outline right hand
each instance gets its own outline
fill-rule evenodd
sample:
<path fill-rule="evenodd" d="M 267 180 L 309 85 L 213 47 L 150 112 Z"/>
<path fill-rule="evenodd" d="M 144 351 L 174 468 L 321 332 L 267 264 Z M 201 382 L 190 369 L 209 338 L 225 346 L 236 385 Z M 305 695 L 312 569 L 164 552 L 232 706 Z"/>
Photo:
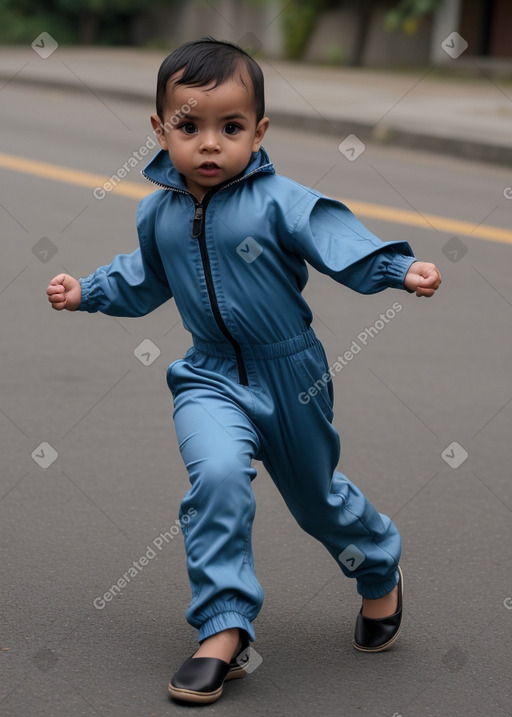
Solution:
<path fill-rule="evenodd" d="M 48 300 L 51 304 L 53 309 L 58 310 L 66 309 L 70 311 L 77 310 L 81 302 L 81 284 L 77 279 L 67 274 L 60 274 L 52 279 L 46 291 L 48 296 Z"/>

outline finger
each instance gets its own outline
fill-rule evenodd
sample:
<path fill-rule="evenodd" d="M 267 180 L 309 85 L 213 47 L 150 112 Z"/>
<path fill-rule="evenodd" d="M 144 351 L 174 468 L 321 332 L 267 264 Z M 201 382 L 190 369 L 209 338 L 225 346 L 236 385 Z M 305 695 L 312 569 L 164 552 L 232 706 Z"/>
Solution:
<path fill-rule="evenodd" d="M 57 310 L 61 310 L 65 308 L 66 302 L 64 301 L 60 301 L 58 302 L 51 302 L 51 305 L 53 309 Z"/>
<path fill-rule="evenodd" d="M 439 287 L 441 283 L 441 278 L 439 274 L 436 277 L 435 275 L 433 282 L 430 286 L 435 290 L 437 290 Z"/>
<path fill-rule="evenodd" d="M 50 296 L 56 294 L 61 294 L 65 292 L 65 291 L 64 287 L 60 284 L 58 285 L 51 285 L 47 287 L 46 293 Z"/>
<path fill-rule="evenodd" d="M 66 302 L 66 298 L 64 294 L 62 292 L 61 294 L 57 294 L 49 295 L 48 297 L 48 301 L 53 304 L 60 303 L 64 303 Z"/>
<path fill-rule="evenodd" d="M 50 282 L 50 286 L 54 286 L 58 284 L 63 284 L 66 276 L 66 274 L 62 273 L 53 278 Z"/>
<path fill-rule="evenodd" d="M 426 276 L 423 276 L 419 284 L 422 288 L 427 288 L 434 287 L 437 281 L 437 274 L 433 273 Z"/>
<path fill-rule="evenodd" d="M 417 289 L 416 295 L 420 297 L 424 296 L 425 297 L 430 297 L 434 295 L 435 291 L 434 289 L 424 288 L 422 287 Z"/>
<path fill-rule="evenodd" d="M 423 278 L 429 278 L 435 275 L 437 275 L 437 272 L 435 267 L 431 265 L 424 266 L 421 272 L 422 279 Z"/>

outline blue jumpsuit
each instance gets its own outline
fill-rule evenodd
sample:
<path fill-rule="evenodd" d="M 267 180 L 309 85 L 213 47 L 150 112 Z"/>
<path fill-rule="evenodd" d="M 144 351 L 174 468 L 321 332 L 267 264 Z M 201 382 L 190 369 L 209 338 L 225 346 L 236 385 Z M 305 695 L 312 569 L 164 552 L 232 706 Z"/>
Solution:
<path fill-rule="evenodd" d="M 369 598 L 380 598 L 397 584 L 401 539 L 391 519 L 377 512 L 355 485 L 336 469 L 340 453 L 339 437 L 333 425 L 333 394 L 326 354 L 311 328 L 312 314 L 301 294 L 308 277 L 306 263 L 356 291 L 370 294 L 390 287 L 401 288 L 409 266 L 416 260 L 407 242 L 382 242 L 364 227 L 344 205 L 276 174 L 265 150 L 258 151 L 242 174 L 208 193 L 200 203 L 190 192 L 162 149 L 142 173 L 162 189 L 147 196 L 139 205 L 137 223 L 140 246 L 129 255 L 121 255 L 82 280 L 81 310 L 120 316 L 143 316 L 173 296 L 185 327 L 193 336 L 193 348 L 168 367 L 167 381 L 173 396 L 175 428 L 191 485 L 180 510 L 192 596 L 186 619 L 199 630 L 199 641 L 227 628 L 243 628 L 254 641 L 253 623 L 263 603 L 263 591 L 255 576 L 251 539 L 255 505 L 251 482 L 256 474 L 253 459 L 262 461 L 300 527 L 322 542 L 347 576 L 356 578 L 359 594 Z"/>

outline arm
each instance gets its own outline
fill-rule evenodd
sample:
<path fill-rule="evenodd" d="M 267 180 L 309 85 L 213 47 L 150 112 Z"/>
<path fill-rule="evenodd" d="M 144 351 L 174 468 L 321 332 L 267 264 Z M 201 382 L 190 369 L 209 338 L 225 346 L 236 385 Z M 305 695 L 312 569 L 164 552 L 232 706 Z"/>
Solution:
<path fill-rule="evenodd" d="M 47 290 L 48 298 L 54 309 L 80 310 L 90 312 L 100 311 L 105 314 L 117 316 L 141 316 L 150 312 L 173 296 L 156 245 L 153 228 L 158 197 L 154 193 L 140 203 L 137 218 L 140 247 L 131 253 L 116 256 L 110 264 L 100 267 L 90 275 L 78 280 L 66 274 L 61 274 L 52 279 Z"/>
<path fill-rule="evenodd" d="M 384 243 L 367 229 L 342 203 L 319 195 L 315 192 L 310 192 L 311 200 L 306 206 L 292 228 L 290 236 L 291 244 L 288 248 L 301 256 L 317 270 L 360 293 L 369 294 L 379 292 L 388 287 L 404 289 L 406 276 L 416 261 L 411 248 L 407 242 L 397 241 Z M 411 285 L 411 289 L 417 289 Z"/>
<path fill-rule="evenodd" d="M 147 314 L 172 297 L 172 292 L 163 272 L 163 267 L 160 272 L 144 255 L 140 247 L 128 255 L 124 254 L 116 256 L 110 264 L 99 268 L 89 276 L 79 280 L 81 288 L 81 301 L 77 309 L 92 313 L 98 311 L 109 315 L 130 317 L 141 316 Z"/>

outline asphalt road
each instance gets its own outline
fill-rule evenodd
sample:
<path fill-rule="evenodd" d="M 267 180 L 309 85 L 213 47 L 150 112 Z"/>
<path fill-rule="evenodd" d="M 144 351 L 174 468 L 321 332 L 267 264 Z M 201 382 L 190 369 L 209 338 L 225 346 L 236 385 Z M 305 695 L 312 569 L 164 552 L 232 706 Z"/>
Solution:
<path fill-rule="evenodd" d="M 337 150 L 341 137 L 312 135 L 272 128 L 265 144 L 279 172 L 348 202 L 364 202 L 362 221 L 384 239 L 409 239 L 418 257 L 438 264 L 444 283 L 434 299 L 422 299 L 394 290 L 365 298 L 312 271 L 306 294 L 315 314 L 315 327 L 331 362 L 348 351 L 352 356 L 335 377 L 336 421 L 343 443 L 341 469 L 363 489 L 380 510 L 392 516 L 403 534 L 406 620 L 401 638 L 387 654 L 363 655 L 350 646 L 360 598 L 325 550 L 297 527 L 262 467 L 254 484 L 258 507 L 254 532 L 256 569 L 267 596 L 256 626 L 261 665 L 244 680 L 227 685 L 222 701 L 201 709 L 205 714 L 422 716 L 511 714 L 510 648 L 512 632 L 510 429 L 511 419 L 512 232 L 500 242 L 475 238 L 488 226 L 510 228 L 512 176 L 501 168 L 371 145 L 352 163 Z M 181 536 L 172 531 L 187 481 L 173 432 L 171 399 L 165 381 L 165 367 L 191 344 L 172 302 L 140 320 L 52 312 L 43 293 L 50 278 L 63 270 L 81 276 L 136 246 L 136 199 L 111 193 L 97 201 L 82 174 L 83 185 L 38 175 L 27 165 L 23 173 L 0 166 L 2 231 L 0 273 L 1 366 L 0 423 L 1 470 L 0 485 L 0 715 L 155 716 L 182 714 L 187 708 L 169 702 L 166 691 L 169 676 L 195 648 L 196 633 L 184 621 L 189 594 Z M 1 94 L 2 153 L 109 177 L 147 140 L 150 106 L 9 86 Z M 136 562 L 138 566 L 121 594 L 106 602 L 98 601 Z M 397 302 L 401 307 L 384 326 L 378 318 Z M 124 183 L 145 186 L 135 169 Z M 401 210 L 386 216 L 374 204 Z M 156 556 L 141 562 L 151 545 Z"/>

